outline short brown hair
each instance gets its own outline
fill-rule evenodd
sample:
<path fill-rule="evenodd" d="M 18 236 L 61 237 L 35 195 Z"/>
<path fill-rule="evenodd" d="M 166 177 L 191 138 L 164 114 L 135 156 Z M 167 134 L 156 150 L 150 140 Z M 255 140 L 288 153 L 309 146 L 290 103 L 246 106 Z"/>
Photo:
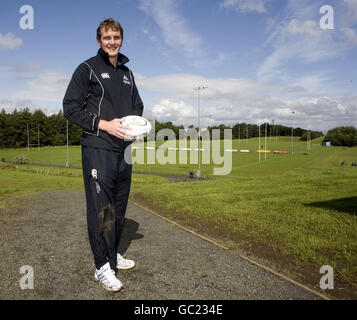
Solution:
<path fill-rule="evenodd" d="M 123 40 L 123 29 L 120 24 L 120 23 L 111 18 L 108 18 L 103 21 L 102 21 L 97 29 L 97 40 L 100 40 L 101 38 L 101 32 L 102 28 L 105 28 L 106 32 L 109 28 L 120 32 L 122 38 Z"/>

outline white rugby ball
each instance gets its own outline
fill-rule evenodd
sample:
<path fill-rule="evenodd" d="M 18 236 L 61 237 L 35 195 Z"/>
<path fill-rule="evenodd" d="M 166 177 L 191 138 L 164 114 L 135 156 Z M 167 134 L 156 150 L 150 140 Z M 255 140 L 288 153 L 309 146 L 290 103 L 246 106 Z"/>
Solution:
<path fill-rule="evenodd" d="M 131 130 L 125 130 L 126 134 L 125 135 L 125 140 L 129 140 L 130 141 L 142 139 L 147 136 L 150 132 L 152 128 L 151 123 L 146 119 L 142 117 L 133 115 L 132 115 L 121 118 L 123 119 L 122 124 L 126 126 L 130 127 Z"/>

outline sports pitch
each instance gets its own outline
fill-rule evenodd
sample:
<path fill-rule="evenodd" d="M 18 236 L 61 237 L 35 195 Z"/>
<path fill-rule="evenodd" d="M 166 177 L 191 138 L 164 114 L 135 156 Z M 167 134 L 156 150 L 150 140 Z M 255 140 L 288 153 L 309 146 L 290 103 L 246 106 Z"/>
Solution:
<path fill-rule="evenodd" d="M 238 248 L 251 251 L 255 254 L 282 266 L 291 272 L 291 276 L 316 285 L 321 277 L 319 270 L 322 265 L 330 265 L 334 269 L 336 286 L 357 289 L 357 167 L 351 167 L 352 161 L 357 161 L 357 148 L 331 147 L 321 147 L 321 139 L 311 141 L 311 149 L 307 148 L 307 143 L 295 138 L 293 142 L 294 154 L 291 154 L 291 137 L 267 137 L 267 147 L 263 138 L 259 144 L 268 150 L 288 150 L 288 154 L 261 153 L 255 152 L 248 153 L 232 152 L 232 172 L 225 176 L 213 176 L 214 164 L 201 165 L 201 176 L 208 179 L 174 182 L 166 176 L 172 175 L 187 176 L 189 172 L 197 170 L 198 164 L 149 164 L 134 165 L 134 172 L 148 174 L 133 174 L 132 198 L 156 210 L 167 217 L 231 248 Z M 39 191 L 49 189 L 82 188 L 81 170 L 53 167 L 65 164 L 67 157 L 67 148 L 61 147 L 34 149 L 0 150 L 0 159 L 13 160 L 17 155 L 44 166 L 21 165 L 16 168 L 1 170 L 0 201 L 24 191 Z M 232 149 L 250 149 L 255 151 L 259 149 L 258 139 L 232 141 Z M 70 147 L 69 152 L 70 165 L 80 167 L 80 147 Z M 223 141 L 221 150 L 223 155 Z M 158 141 L 157 146 L 163 143 Z"/>

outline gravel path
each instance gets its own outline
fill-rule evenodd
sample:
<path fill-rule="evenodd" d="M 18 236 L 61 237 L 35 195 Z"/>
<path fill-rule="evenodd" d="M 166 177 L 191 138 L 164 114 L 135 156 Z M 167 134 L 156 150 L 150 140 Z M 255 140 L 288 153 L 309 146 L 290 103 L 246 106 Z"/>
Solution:
<path fill-rule="evenodd" d="M 85 213 L 84 191 L 58 191 L 40 193 L 29 201 L 22 200 L 21 207 L 11 212 L 0 212 L 0 231 L 1 237 L 0 258 L 0 278 L 1 284 L 0 299 L 82 299 L 155 300 L 170 299 L 187 300 L 206 299 L 210 300 L 221 299 L 229 300 L 264 299 L 321 299 L 320 297 L 242 259 L 237 251 L 222 249 L 171 223 L 131 203 L 128 207 L 122 244 L 120 250 L 126 256 L 137 260 L 136 269 L 119 273 L 118 278 L 124 283 L 124 289 L 117 293 L 109 293 L 93 281 L 94 266 L 88 240 Z M 20 268 L 25 265 L 31 266 L 34 272 L 33 289 L 21 290 L 20 280 L 25 274 L 20 273 Z"/>

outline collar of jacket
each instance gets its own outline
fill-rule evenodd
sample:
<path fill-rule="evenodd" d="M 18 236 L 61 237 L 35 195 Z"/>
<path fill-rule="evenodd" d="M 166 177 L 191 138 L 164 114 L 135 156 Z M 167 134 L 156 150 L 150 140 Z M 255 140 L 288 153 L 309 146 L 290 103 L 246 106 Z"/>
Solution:
<path fill-rule="evenodd" d="M 109 56 L 107 52 L 105 52 L 101 47 L 98 51 L 97 55 L 98 55 L 108 64 L 112 65 L 109 59 Z M 123 65 L 129 62 L 129 58 L 119 52 L 118 55 L 117 67 L 118 66 Z"/>

